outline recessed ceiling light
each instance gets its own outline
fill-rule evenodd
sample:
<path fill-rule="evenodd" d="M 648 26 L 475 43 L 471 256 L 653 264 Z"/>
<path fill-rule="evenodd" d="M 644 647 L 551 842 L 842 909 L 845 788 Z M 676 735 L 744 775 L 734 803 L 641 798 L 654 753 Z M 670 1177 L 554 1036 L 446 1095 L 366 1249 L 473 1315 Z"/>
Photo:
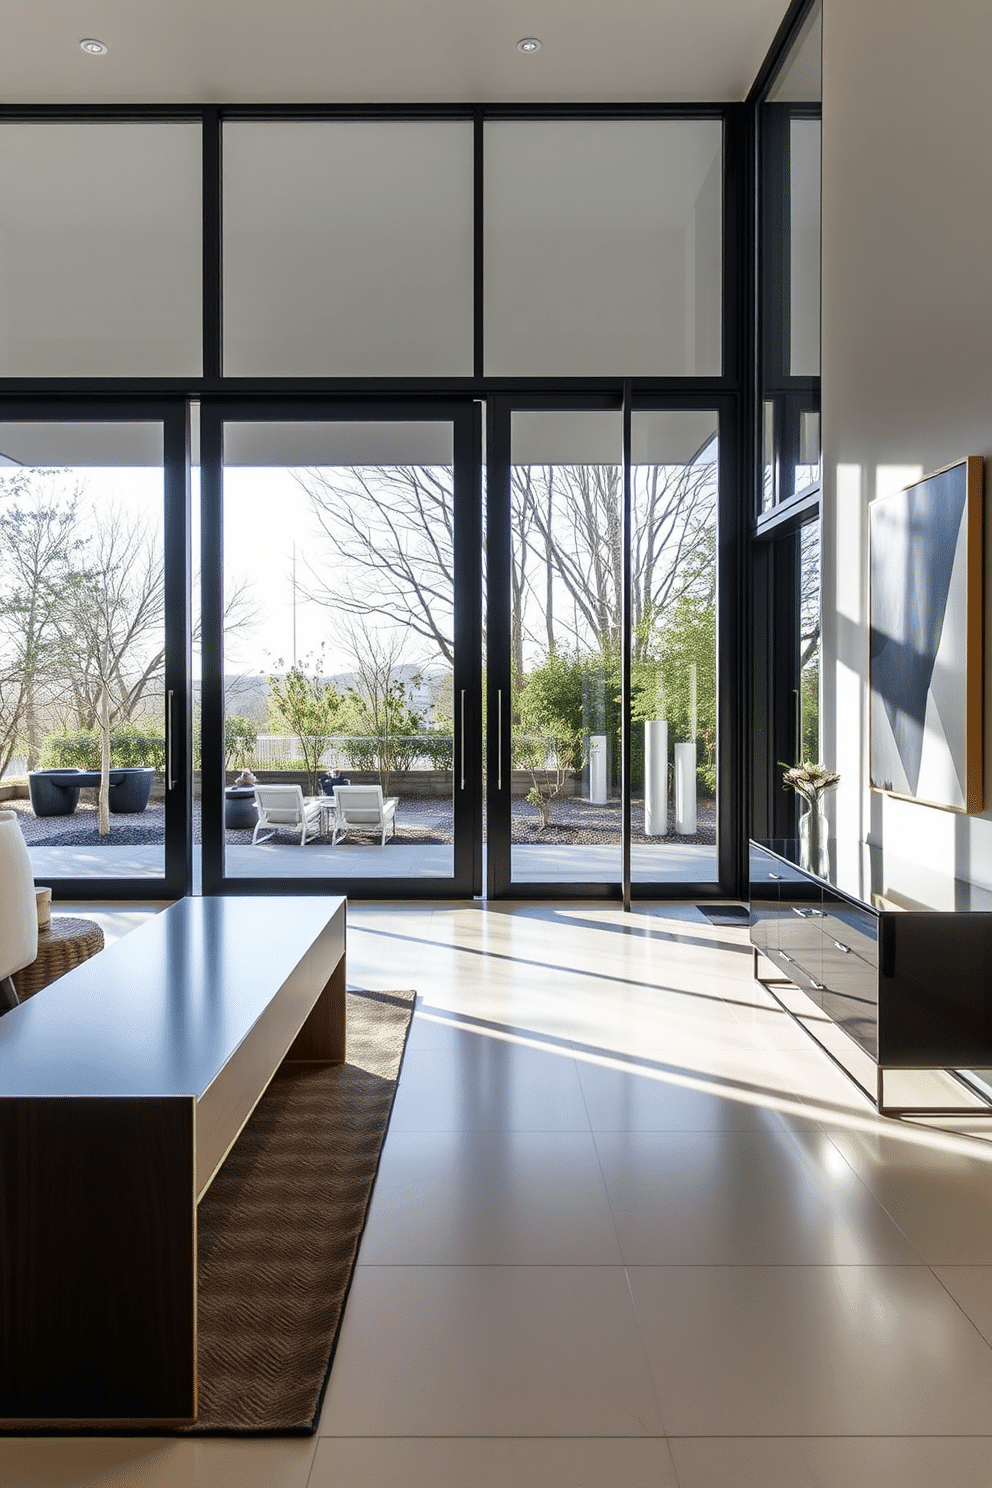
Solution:
<path fill-rule="evenodd" d="M 104 55 L 108 53 L 108 48 L 106 44 L 99 40 L 94 38 L 86 38 L 81 40 L 79 44 L 82 51 L 88 55 L 99 56 Z"/>
<path fill-rule="evenodd" d="M 540 39 L 533 37 L 526 37 L 517 42 L 517 50 L 525 54 L 535 53 L 541 49 L 542 43 Z"/>

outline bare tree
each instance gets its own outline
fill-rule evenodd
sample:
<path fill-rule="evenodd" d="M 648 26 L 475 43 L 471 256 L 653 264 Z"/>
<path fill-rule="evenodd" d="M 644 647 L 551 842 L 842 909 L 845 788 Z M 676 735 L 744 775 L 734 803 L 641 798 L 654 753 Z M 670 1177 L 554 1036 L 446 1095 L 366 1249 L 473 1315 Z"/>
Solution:
<path fill-rule="evenodd" d="M 315 562 L 306 596 L 350 616 L 372 616 L 421 636 L 449 665 L 453 658 L 453 497 L 451 471 L 441 467 L 374 467 L 308 470 L 298 477 L 327 540 L 334 577 L 330 585 Z M 517 465 L 511 470 L 511 661 L 516 677 L 523 677 L 528 646 L 551 655 L 560 643 L 609 650 L 620 642 L 622 582 L 621 468 L 614 465 Z M 715 559 L 715 463 L 635 467 L 633 548 L 634 626 L 642 636 L 680 596 L 712 585 Z"/>
<path fill-rule="evenodd" d="M 373 630 L 364 617 L 353 622 L 348 631 L 350 649 L 354 663 L 353 686 L 350 691 L 356 726 L 371 736 L 373 755 L 383 793 L 388 794 L 392 772 L 406 766 L 410 752 L 408 739 L 423 727 L 423 715 L 415 708 L 407 682 L 410 664 L 404 661 L 407 637 L 402 633 Z M 419 684 L 421 677 L 412 679 Z"/>
<path fill-rule="evenodd" d="M 548 655 L 561 643 L 604 651 L 615 649 L 620 641 L 622 576 L 621 469 L 617 466 L 518 467 L 513 473 L 544 549 L 542 592 L 533 594 L 533 607 L 546 634 Z M 650 628 L 683 595 L 709 591 L 715 577 L 715 465 L 636 466 L 633 473 L 631 562 L 632 578 L 632 619 L 635 660 L 649 643 Z M 554 589 L 568 603 L 557 605 L 558 622 L 555 618 Z M 529 639 L 539 646 L 543 638 L 533 631 Z"/>
<path fill-rule="evenodd" d="M 141 716 L 144 705 L 161 698 L 164 679 L 166 623 L 163 550 L 161 542 L 146 520 L 139 517 L 124 518 L 115 506 L 103 506 L 86 513 L 85 531 L 90 535 L 77 539 L 79 566 L 75 584 L 56 615 L 64 656 L 73 656 L 72 665 L 64 667 L 62 716 L 70 726 L 87 731 L 99 726 L 101 708 L 109 701 L 111 731 Z M 247 580 L 229 586 L 225 601 L 225 633 L 251 628 L 257 614 Z M 195 651 L 200 646 L 200 622 L 195 620 L 191 642 Z M 93 639 L 97 632 L 107 640 L 107 651 Z"/>
<path fill-rule="evenodd" d="M 66 682 L 78 728 L 115 728 L 131 720 L 153 689 L 161 686 L 165 659 L 164 576 L 161 546 L 141 519 L 126 519 L 115 507 L 92 514 L 92 535 L 85 547 L 85 566 L 68 587 L 57 619 L 67 658 L 74 658 L 66 670 Z"/>
<path fill-rule="evenodd" d="M 63 696 L 77 728 L 98 731 L 101 743 L 100 834 L 109 832 L 108 803 L 111 738 L 115 729 L 135 719 L 152 700 L 161 700 L 165 659 L 165 593 L 162 544 L 144 519 L 124 517 L 116 507 L 105 506 L 88 514 L 85 530 L 91 535 L 78 541 L 79 565 L 63 586 L 52 620 L 60 642 Z M 237 586 L 228 600 L 228 625 L 246 623 L 251 609 L 245 586 Z"/>
<path fill-rule="evenodd" d="M 72 664 L 68 669 L 68 683 L 80 723 L 87 728 L 98 727 L 101 746 L 101 779 L 98 802 L 100 836 L 109 833 L 109 781 L 112 727 L 130 716 L 153 677 L 159 676 L 163 657 L 162 634 L 163 592 L 162 565 L 139 522 L 127 523 L 116 513 L 97 531 L 87 554 L 87 567 L 66 586 L 57 622 Z"/>
<path fill-rule="evenodd" d="M 334 567 L 334 584 L 328 585 L 319 566 L 311 563 L 307 597 L 353 617 L 376 615 L 388 623 L 401 625 L 430 643 L 431 649 L 449 664 L 453 664 L 454 529 L 452 472 L 446 467 L 395 466 L 308 470 L 297 478 L 311 500 L 315 516 L 328 541 L 327 555 Z M 523 617 L 529 560 L 530 504 L 522 487 L 516 482 L 511 490 L 513 538 L 511 590 L 514 658 L 523 665 Z"/>
<path fill-rule="evenodd" d="M 814 522 L 802 527 L 800 545 L 800 670 L 816 658 L 820 640 L 820 603 L 821 599 L 820 552 L 819 530 Z"/>
<path fill-rule="evenodd" d="M 453 663 L 453 492 L 451 471 L 447 467 L 380 466 L 340 470 L 310 469 L 298 478 L 328 539 L 336 575 L 331 588 L 312 566 L 308 596 L 354 618 L 374 614 L 423 638 L 449 663 Z"/>
<path fill-rule="evenodd" d="M 20 741 L 26 742 L 29 768 L 34 766 L 39 748 L 39 711 L 64 673 L 66 663 L 55 623 L 66 585 L 80 554 L 82 544 L 76 532 L 77 487 L 60 499 L 49 472 L 27 474 L 17 469 L 0 479 L 0 716 L 0 777 L 6 770 Z"/>
<path fill-rule="evenodd" d="M 683 597 L 706 599 L 715 594 L 717 469 L 715 462 L 684 465 L 635 467 L 633 485 L 632 618 L 635 660 L 647 654 L 651 628 Z"/>

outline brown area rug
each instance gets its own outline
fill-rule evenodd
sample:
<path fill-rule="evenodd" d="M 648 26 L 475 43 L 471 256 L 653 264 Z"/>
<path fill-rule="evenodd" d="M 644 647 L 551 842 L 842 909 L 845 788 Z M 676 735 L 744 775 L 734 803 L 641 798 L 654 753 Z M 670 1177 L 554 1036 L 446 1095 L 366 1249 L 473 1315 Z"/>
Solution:
<path fill-rule="evenodd" d="M 316 1426 L 389 1119 L 416 993 L 353 991 L 347 995 L 347 1063 L 339 1066 L 291 1065 L 276 1076 L 201 1204 L 198 1212 L 199 1321 L 199 1418 L 191 1432 L 227 1434 L 312 1433 Z"/>

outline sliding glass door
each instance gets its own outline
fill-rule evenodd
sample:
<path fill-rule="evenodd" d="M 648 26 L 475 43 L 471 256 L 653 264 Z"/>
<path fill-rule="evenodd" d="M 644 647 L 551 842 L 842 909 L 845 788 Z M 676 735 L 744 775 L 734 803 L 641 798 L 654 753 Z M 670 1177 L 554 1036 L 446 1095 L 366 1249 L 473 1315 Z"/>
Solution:
<path fill-rule="evenodd" d="M 189 662 L 189 514 L 186 404 L 21 404 L 0 405 L 0 788 L 4 807 L 18 812 L 37 883 L 51 886 L 58 897 L 179 897 L 191 883 L 188 688 Z"/>
<path fill-rule="evenodd" d="M 732 506 L 732 470 L 723 468 L 721 432 L 732 415 L 729 407 L 633 405 L 626 416 L 618 402 L 585 400 L 570 407 L 521 405 L 497 399 L 490 422 L 488 533 L 488 890 L 491 895 L 619 896 L 735 893 L 734 827 L 740 806 L 734 771 L 726 766 L 736 745 L 738 589 Z"/>
<path fill-rule="evenodd" d="M 202 418 L 202 517 L 204 590 L 204 657 L 200 686 L 204 889 L 256 891 L 265 882 L 300 891 L 346 891 L 357 896 L 473 894 L 481 877 L 480 809 L 481 557 L 479 494 L 479 418 L 474 404 L 298 405 L 207 405 Z"/>
<path fill-rule="evenodd" d="M 720 445 L 718 415 L 712 410 L 634 410 L 631 419 L 631 595 L 630 618 L 631 670 L 629 714 L 631 742 L 631 877 L 633 884 L 714 884 L 718 881 L 717 826 L 719 721 L 717 714 L 717 554 Z"/>
<path fill-rule="evenodd" d="M 574 893 L 603 893 L 619 887 L 621 876 L 620 735 L 619 685 L 621 602 L 622 429 L 619 408 L 589 404 L 576 408 L 499 408 L 489 475 L 489 783 L 488 844 L 490 894 L 552 886 Z"/>

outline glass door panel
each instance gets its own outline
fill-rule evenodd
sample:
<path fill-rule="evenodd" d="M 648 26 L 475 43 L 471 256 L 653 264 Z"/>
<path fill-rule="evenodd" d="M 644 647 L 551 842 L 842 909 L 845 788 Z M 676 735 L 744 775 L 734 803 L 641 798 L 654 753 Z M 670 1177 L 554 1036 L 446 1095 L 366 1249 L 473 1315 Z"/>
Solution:
<path fill-rule="evenodd" d="M 713 411 L 634 410 L 631 423 L 631 875 L 633 883 L 706 883 L 717 881 L 717 511 L 719 480 L 718 415 Z"/>
<path fill-rule="evenodd" d="M 459 849 L 471 798 L 479 798 L 478 769 L 470 772 L 468 750 L 478 738 L 478 623 L 459 626 L 455 591 L 462 580 L 461 523 L 456 517 L 456 421 L 449 417 L 353 417 L 304 419 L 229 419 L 223 423 L 223 880 L 299 880 L 371 894 L 419 884 L 423 892 L 471 887 L 473 836 Z M 474 628 L 476 659 L 462 664 Z"/>
<path fill-rule="evenodd" d="M 819 518 L 804 524 L 800 530 L 799 553 L 800 570 L 799 591 L 799 647 L 798 666 L 800 685 L 800 712 L 797 759 L 818 762 L 821 758 L 819 729 L 821 664 L 820 641 L 821 589 L 821 547 Z"/>
<path fill-rule="evenodd" d="M 0 767 L 8 805 L 18 812 L 36 878 L 65 895 L 182 894 L 190 876 L 185 748 L 186 562 L 184 410 L 176 406 L 166 418 L 87 421 L 9 419 L 0 421 Z"/>
<path fill-rule="evenodd" d="M 499 770 L 504 833 L 509 815 L 509 864 L 494 864 L 496 886 L 618 885 L 621 871 L 620 724 L 621 507 L 622 496 L 621 421 L 619 410 L 512 411 L 509 432 L 509 486 L 508 655 L 503 670 L 508 686 L 497 690 L 496 705 L 509 771 Z"/>

